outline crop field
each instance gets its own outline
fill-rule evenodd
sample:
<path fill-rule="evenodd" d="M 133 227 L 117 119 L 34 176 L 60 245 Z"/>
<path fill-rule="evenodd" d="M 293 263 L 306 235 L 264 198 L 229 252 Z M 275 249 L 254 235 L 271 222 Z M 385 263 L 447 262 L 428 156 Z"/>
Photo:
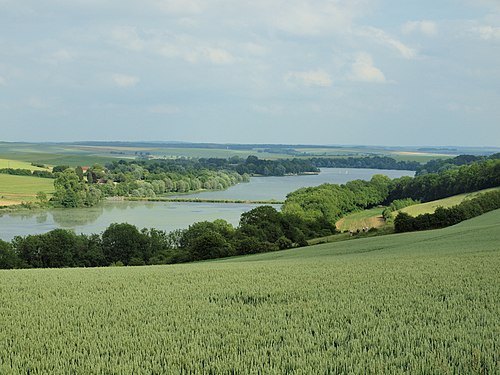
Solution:
<path fill-rule="evenodd" d="M 438 200 L 433 201 L 410 206 L 404 208 L 400 210 L 412 216 L 416 216 L 427 213 L 435 213 L 436 208 L 440 207 L 447 208 L 460 204 L 464 200 L 473 198 L 479 194 L 490 191 L 500 190 L 500 187 L 496 188 L 485 189 L 477 192 L 469 193 L 462 194 Z M 394 211 L 393 215 L 394 217 L 398 214 Z"/>
<path fill-rule="evenodd" d="M 385 222 L 382 216 L 382 212 L 384 208 L 374 208 L 366 210 L 353 213 L 337 221 L 336 225 L 337 229 L 341 231 L 362 229 L 367 227 L 368 228 L 378 228 L 384 226 Z"/>
<path fill-rule="evenodd" d="M 0 158 L 0 169 L 6 168 L 21 169 L 28 169 L 33 171 L 36 170 L 42 170 L 46 171 L 51 169 L 49 168 L 43 168 L 31 165 L 31 163 L 29 162 L 15 160 L 9 159 L 4 159 Z"/>
<path fill-rule="evenodd" d="M 440 230 L 386 236 L 195 264 L 122 268 L 0 271 L 0 373 L 46 374 L 51 373 L 175 374 L 250 374 L 418 373 L 493 374 L 500 371 L 500 211 L 495 211 L 455 226 Z"/>
<path fill-rule="evenodd" d="M 35 200 L 37 193 L 41 191 L 49 195 L 54 192 L 53 179 L 24 176 L 19 176 L 3 174 L 0 174 L 0 206 L 6 205 L 19 204 L 22 202 L 30 202 Z"/>

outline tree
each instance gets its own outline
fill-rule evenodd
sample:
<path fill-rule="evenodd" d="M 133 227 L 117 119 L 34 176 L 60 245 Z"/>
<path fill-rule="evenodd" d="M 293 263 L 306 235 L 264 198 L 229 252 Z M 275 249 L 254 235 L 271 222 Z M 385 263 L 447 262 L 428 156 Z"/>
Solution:
<path fill-rule="evenodd" d="M 139 258 L 146 262 L 149 260 L 146 253 L 147 247 L 147 237 L 142 233 L 133 225 L 126 223 L 113 223 L 102 233 L 102 244 L 103 250 L 107 263 L 109 264 L 120 261 L 127 265 L 129 264 L 132 258 Z"/>
<path fill-rule="evenodd" d="M 9 269 L 16 268 L 20 266 L 20 261 L 12 246 L 7 242 L 0 240 L 0 269 Z"/>

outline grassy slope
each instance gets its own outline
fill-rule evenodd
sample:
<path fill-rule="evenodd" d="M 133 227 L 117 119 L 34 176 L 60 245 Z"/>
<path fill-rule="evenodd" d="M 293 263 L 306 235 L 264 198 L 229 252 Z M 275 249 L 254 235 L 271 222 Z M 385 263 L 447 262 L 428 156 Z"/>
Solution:
<path fill-rule="evenodd" d="M 0 276 L 0 338 L 0 369 L 2 373 L 31 371 L 45 373 L 189 373 L 231 373 L 393 373 L 499 373 L 500 361 L 497 350 L 500 345 L 499 319 L 500 313 L 500 209 L 452 227 L 434 231 L 393 235 L 195 264 L 126 268 L 1 271 Z"/>
<path fill-rule="evenodd" d="M 46 171 L 51 169 L 46 168 L 42 168 L 34 166 L 29 162 L 10 159 L 1 159 L 0 157 L 0 169 L 6 168 L 21 169 L 28 169 L 33 171 L 36 170 L 42 170 Z"/>
<path fill-rule="evenodd" d="M 17 176 L 4 174 L 0 174 L 0 205 L 18 204 L 24 201 L 34 201 L 36 196 L 37 192 L 42 191 L 49 195 L 55 190 L 53 185 L 54 181 L 53 179 L 42 178 L 23 176 Z"/>
<path fill-rule="evenodd" d="M 372 228 L 372 227 L 377 228 L 383 226 L 385 223 L 382 217 L 383 208 L 376 208 L 378 207 L 370 209 L 361 211 L 353 213 L 337 221 L 336 225 L 337 229 L 341 231 L 361 229 L 365 227 Z"/>
<path fill-rule="evenodd" d="M 500 187 L 496 188 L 492 188 L 483 190 L 477 192 L 469 193 L 462 194 L 438 200 L 424 203 L 407 207 L 400 210 L 400 211 L 405 212 L 412 216 L 415 216 L 426 213 L 433 213 L 437 207 L 442 207 L 446 208 L 454 206 L 460 204 L 463 200 L 472 198 L 482 193 L 495 190 L 500 190 Z M 397 214 L 397 211 L 393 214 L 394 218 Z"/>

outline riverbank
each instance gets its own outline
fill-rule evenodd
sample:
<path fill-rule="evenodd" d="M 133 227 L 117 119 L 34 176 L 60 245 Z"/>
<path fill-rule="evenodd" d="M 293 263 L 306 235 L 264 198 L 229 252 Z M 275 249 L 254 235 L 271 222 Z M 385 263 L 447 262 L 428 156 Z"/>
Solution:
<path fill-rule="evenodd" d="M 208 203 L 225 204 L 223 203 L 232 204 L 267 204 L 280 205 L 284 203 L 284 201 L 276 200 L 251 200 L 229 199 L 215 199 L 193 198 L 179 198 L 157 197 L 124 197 L 123 200 L 126 201 L 135 201 L 158 202 L 169 202 L 192 203 Z"/>

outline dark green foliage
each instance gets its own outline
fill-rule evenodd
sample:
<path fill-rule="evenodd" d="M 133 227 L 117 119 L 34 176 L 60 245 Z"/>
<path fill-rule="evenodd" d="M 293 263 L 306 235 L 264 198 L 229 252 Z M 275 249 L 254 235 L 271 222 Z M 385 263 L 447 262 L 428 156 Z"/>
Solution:
<path fill-rule="evenodd" d="M 320 168 L 324 167 L 339 168 L 361 168 L 380 169 L 403 170 L 416 170 L 420 167 L 420 163 L 413 161 L 398 161 L 390 157 L 372 156 L 374 157 L 358 157 L 336 158 L 312 158 L 311 160 L 313 165 Z"/>
<path fill-rule="evenodd" d="M 415 200 L 426 202 L 464 193 L 476 191 L 492 187 L 500 186 L 500 159 L 489 159 L 478 163 L 468 164 L 459 167 L 455 169 L 449 169 L 439 173 L 432 173 L 418 176 L 414 178 L 408 177 L 403 177 L 393 180 L 390 187 L 390 192 L 387 198 L 386 202 L 391 202 L 397 199 L 411 198 Z"/>
<path fill-rule="evenodd" d="M 0 173 L 21 176 L 29 176 L 45 178 L 55 178 L 55 174 L 49 171 L 43 171 L 35 170 L 37 171 L 32 171 L 28 169 L 22 169 L 6 168 L 2 168 L 1 170 L 0 168 Z"/>
<path fill-rule="evenodd" d="M 135 263 L 138 259 L 147 260 L 148 256 L 147 252 L 148 248 L 148 243 L 146 235 L 142 233 L 133 225 L 126 223 L 113 223 L 102 233 L 102 246 L 104 255 L 108 264 L 121 261 L 126 265 L 130 264 L 132 259 L 136 257 Z"/>
<path fill-rule="evenodd" d="M 500 191 L 494 191 L 482 194 L 472 199 L 464 201 L 458 205 L 448 208 L 438 207 L 433 214 L 424 214 L 413 217 L 403 212 L 399 213 L 394 222 L 396 232 L 403 232 L 441 228 L 457 224 L 462 221 L 467 220 L 493 210 L 500 208 Z"/>
<path fill-rule="evenodd" d="M 58 173 L 63 172 L 67 169 L 71 167 L 68 165 L 57 165 L 59 166 L 54 166 L 52 170 L 53 173 Z"/>
<path fill-rule="evenodd" d="M 20 266 L 20 262 L 19 258 L 14 251 L 11 244 L 0 239 L 0 269 L 9 269 L 16 268 Z"/>
<path fill-rule="evenodd" d="M 424 175 L 430 173 L 438 173 L 446 171 L 446 170 L 455 169 L 463 165 L 467 165 L 480 162 L 487 160 L 493 160 L 500 159 L 500 153 L 499 153 L 488 156 L 460 155 L 451 159 L 440 159 L 432 160 L 423 165 L 419 166 L 416 170 L 416 176 Z"/>

